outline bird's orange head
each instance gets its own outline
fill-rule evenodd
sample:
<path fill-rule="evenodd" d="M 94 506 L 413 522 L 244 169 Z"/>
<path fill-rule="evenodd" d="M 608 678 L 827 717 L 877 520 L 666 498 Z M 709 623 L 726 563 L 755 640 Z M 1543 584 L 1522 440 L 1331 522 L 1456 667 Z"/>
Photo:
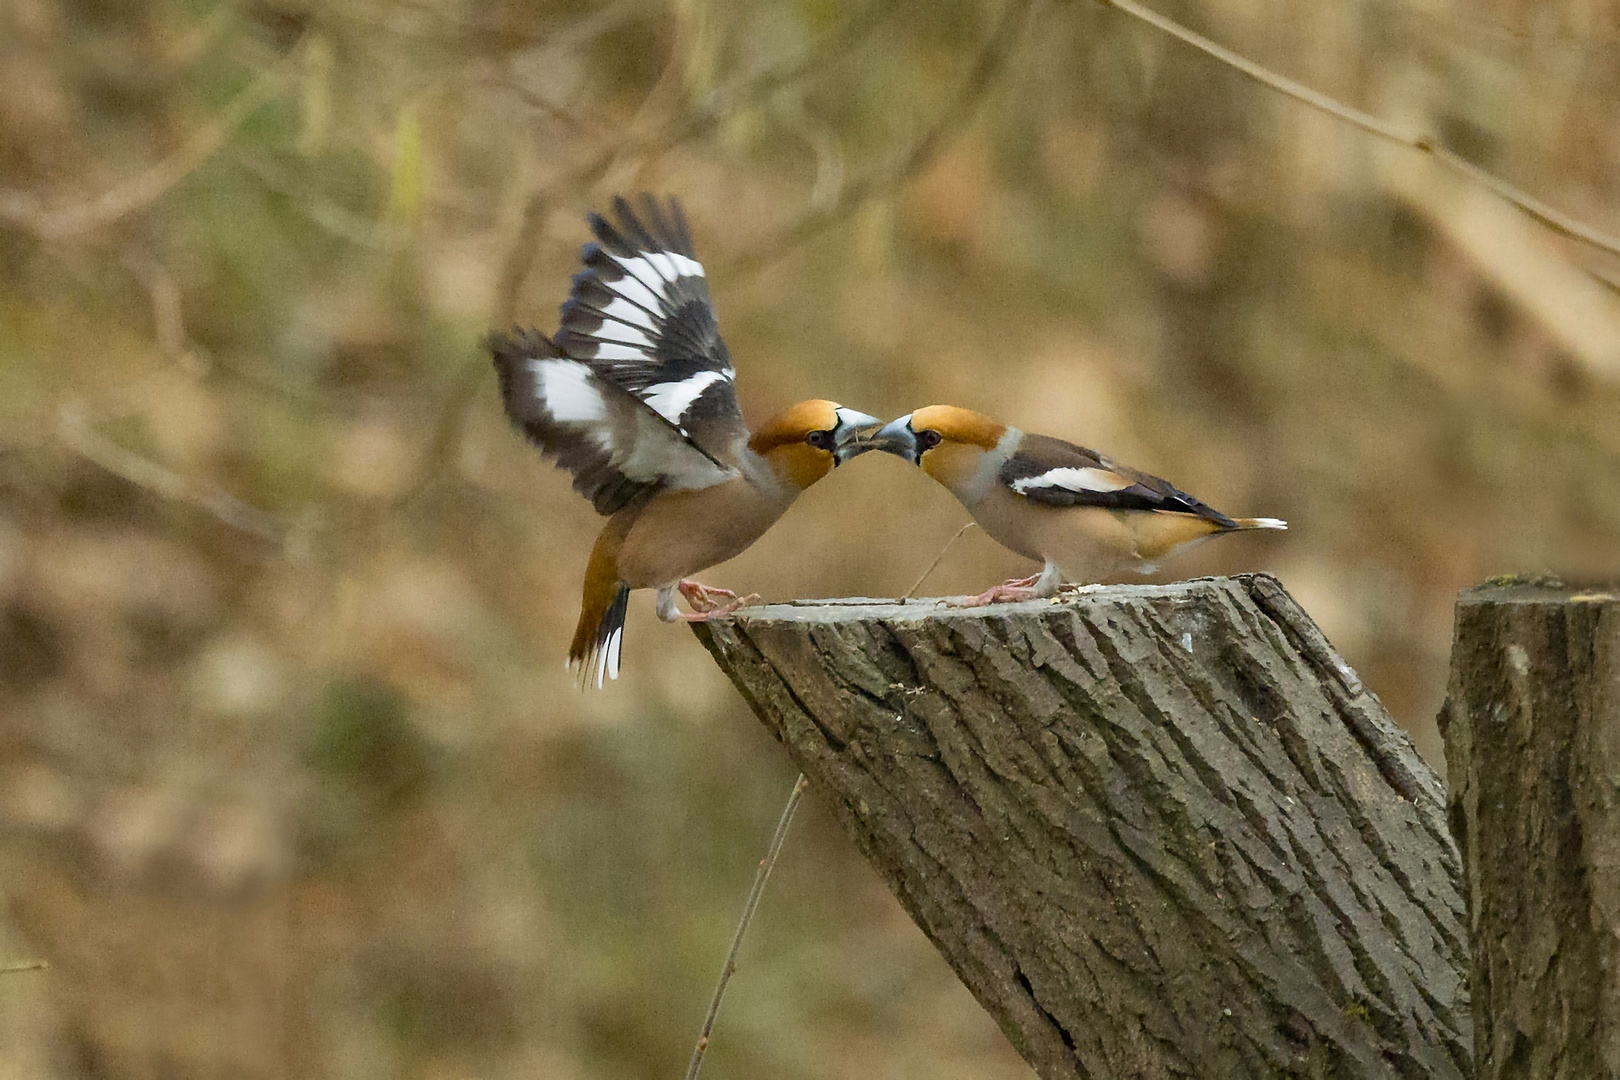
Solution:
<path fill-rule="evenodd" d="M 918 464 L 934 479 L 955 492 L 976 474 L 983 454 L 996 448 L 1009 429 L 1005 425 L 983 414 L 953 406 L 937 405 L 925 407 L 891 422 L 870 438 L 862 442 L 861 449 L 881 449 Z"/>
<path fill-rule="evenodd" d="M 879 419 L 827 400 L 811 399 L 791 406 L 767 420 L 749 439 L 748 448 L 765 458 L 780 479 L 803 489 L 808 488 L 846 458 L 858 437 L 870 433 L 883 424 Z"/>

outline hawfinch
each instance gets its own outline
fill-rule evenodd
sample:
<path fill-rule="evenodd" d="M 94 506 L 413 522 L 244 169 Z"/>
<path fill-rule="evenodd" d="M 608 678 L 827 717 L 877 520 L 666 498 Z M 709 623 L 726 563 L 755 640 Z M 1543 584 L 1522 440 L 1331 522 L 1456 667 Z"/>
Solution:
<path fill-rule="evenodd" d="M 1250 529 L 1286 529 L 1286 522 L 1272 518 L 1230 518 L 1157 477 L 1118 464 L 1096 452 L 1056 438 L 1022 432 L 976 412 L 950 406 L 931 406 L 898 418 L 851 448 L 851 455 L 877 448 L 912 461 L 953 493 L 991 537 L 1017 553 L 1045 563 L 1040 575 L 1004 583 L 968 600 L 969 605 L 1052 596 L 1061 583 L 1131 568 L 1150 573 L 1158 560 L 1209 536 Z"/>
<path fill-rule="evenodd" d="M 689 230 L 679 204 L 644 197 L 635 211 L 623 198 L 614 200 L 616 223 L 594 214 L 587 219 L 598 242 L 587 244 L 555 337 L 520 329 L 488 339 L 506 411 L 515 425 L 574 477 L 573 486 L 609 519 L 595 543 L 585 573 L 582 608 L 568 657 L 586 685 L 618 676 L 624 619 L 631 589 L 657 589 L 656 613 L 664 620 L 699 619 L 746 603 L 734 593 L 687 580 L 688 576 L 739 554 L 761 536 L 800 494 L 842 461 L 852 436 L 881 427 L 881 420 L 825 400 L 800 401 L 749 432 L 737 403 L 732 362 L 718 331 L 702 267 L 695 259 Z M 677 589 L 696 611 L 684 617 L 674 605 Z"/>

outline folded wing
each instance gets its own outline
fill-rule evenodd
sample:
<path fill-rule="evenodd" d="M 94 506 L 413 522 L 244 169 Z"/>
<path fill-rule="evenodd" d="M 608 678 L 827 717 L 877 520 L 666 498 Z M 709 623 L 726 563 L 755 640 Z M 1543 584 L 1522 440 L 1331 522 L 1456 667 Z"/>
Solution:
<path fill-rule="evenodd" d="M 661 489 L 699 489 L 733 478 L 738 473 L 699 447 L 669 419 L 591 364 L 570 355 L 536 331 L 515 330 L 509 335 L 494 334 L 489 341 L 507 414 L 541 450 L 574 475 L 573 487 L 590 500 L 599 513 L 608 514 Z"/>
<path fill-rule="evenodd" d="M 703 268 L 696 260 L 687 223 L 677 200 L 662 203 L 643 195 L 638 211 L 622 198 L 613 200 L 615 222 L 594 214 L 588 219 L 598 241 L 583 248 L 584 269 L 575 276 L 571 295 L 564 305 L 556 346 L 569 357 L 587 364 L 595 373 L 633 395 L 702 450 L 722 458 L 746 431 L 734 391 L 734 371 L 711 305 Z"/>
<path fill-rule="evenodd" d="M 1138 510 L 1193 514 L 1228 528 L 1237 528 L 1237 522 L 1160 478 L 1119 465 L 1092 450 L 1048 436 L 1025 435 L 1017 451 L 1002 468 L 1000 480 L 1015 493 L 1035 503 L 1055 507 L 1091 506 L 1119 510 Z"/>

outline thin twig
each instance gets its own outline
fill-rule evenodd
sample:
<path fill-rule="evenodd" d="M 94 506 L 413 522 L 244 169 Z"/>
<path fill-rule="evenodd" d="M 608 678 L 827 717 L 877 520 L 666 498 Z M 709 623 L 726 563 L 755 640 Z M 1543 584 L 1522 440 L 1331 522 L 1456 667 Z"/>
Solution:
<path fill-rule="evenodd" d="M 193 354 L 185 328 L 180 288 L 174 277 L 161 262 L 135 247 L 124 252 L 123 261 L 147 291 L 152 304 L 155 338 L 164 357 L 195 374 L 200 374 L 204 366 Z"/>
<path fill-rule="evenodd" d="M 59 416 L 58 433 L 64 444 L 89 461 L 135 485 L 169 499 L 190 504 L 209 514 L 228 526 L 277 546 L 285 544 L 288 529 L 278 518 L 222 491 L 205 489 L 186 477 L 124 448 L 95 429 L 79 404 L 63 406 Z"/>
<path fill-rule="evenodd" d="M 4 964 L 0 964 L 0 974 L 16 973 L 49 969 L 51 965 L 46 960 L 37 959 L 35 960 L 17 961 Z"/>
<path fill-rule="evenodd" d="M 1100 2 L 1153 27 L 1223 63 L 1251 79 L 1323 113 L 1344 121 L 1377 137 L 1419 151 L 1482 186 L 1554 232 L 1615 255 L 1620 255 L 1620 241 L 1558 210 L 1446 148 L 1432 135 L 1402 130 L 1391 123 L 1270 70 L 1232 50 L 1221 45 L 1132 0 L 1098 0 Z"/>
<path fill-rule="evenodd" d="M 104 227 L 157 201 L 211 158 L 248 119 L 282 92 L 300 48 L 296 45 L 233 99 L 212 122 L 194 134 L 179 151 L 133 178 L 99 195 L 70 206 L 55 208 L 45 206 L 37 196 L 27 192 L 0 189 L 0 220 L 27 229 L 46 241 L 65 239 Z"/>
<path fill-rule="evenodd" d="M 685 1080 L 696 1080 L 709 1044 L 715 1021 L 728 984 L 736 969 L 736 962 L 742 942 L 762 896 L 765 886 L 782 850 L 788 830 L 802 795 L 808 786 L 808 779 L 801 773 L 797 778 L 772 837 L 766 856 L 760 863 L 738 924 L 735 931 L 699 1037 L 689 1062 Z"/>
<path fill-rule="evenodd" d="M 232 159 L 262 182 L 268 190 L 285 197 L 287 206 L 330 234 L 349 243 L 371 250 L 386 251 L 398 248 L 408 232 L 398 224 L 376 220 L 346 208 L 291 171 L 267 158 L 240 149 L 232 155 Z"/>
<path fill-rule="evenodd" d="M 981 49 L 965 81 L 938 116 L 934 124 L 915 140 L 901 156 L 845 186 L 834 199 L 813 207 L 771 241 L 720 267 L 720 274 L 735 275 L 756 271 L 769 265 L 795 247 L 855 212 L 872 199 L 893 190 L 923 172 L 972 118 L 1012 56 L 1037 6 L 1036 0 L 1009 0 L 994 30 Z"/>
<path fill-rule="evenodd" d="M 976 526 L 976 521 L 970 521 L 965 524 L 945 543 L 929 566 L 910 588 L 901 597 L 902 601 L 913 598 L 926 579 L 931 575 L 949 551 L 966 532 Z"/>
<path fill-rule="evenodd" d="M 526 201 L 520 227 L 502 267 L 494 308 L 496 325 L 509 324 L 515 311 L 516 299 L 532 264 L 547 209 L 563 193 L 596 184 L 618 160 L 639 155 L 650 161 L 670 149 L 713 130 L 734 113 L 765 100 L 786 87 L 847 55 L 849 49 L 866 37 L 879 21 L 890 13 L 890 6 L 877 0 L 869 0 L 865 7 L 801 58 L 780 64 L 732 85 L 717 87 L 690 111 L 671 118 L 661 130 L 616 141 L 569 174 L 533 191 Z"/>

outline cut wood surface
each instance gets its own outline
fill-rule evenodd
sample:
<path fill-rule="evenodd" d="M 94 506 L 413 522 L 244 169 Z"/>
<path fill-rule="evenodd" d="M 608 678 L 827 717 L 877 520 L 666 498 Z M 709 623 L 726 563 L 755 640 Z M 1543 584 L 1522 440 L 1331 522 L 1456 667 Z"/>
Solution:
<path fill-rule="evenodd" d="M 1471 1045 L 1465 925 L 1458 856 L 1447 831 L 1442 787 L 1399 728 L 1272 576 L 1256 575 L 1164 585 L 1093 588 L 1055 600 L 958 610 L 932 602 L 831 601 L 755 608 L 693 627 L 761 719 L 774 731 L 904 906 L 1041 1078 L 1467 1077 Z"/>
<path fill-rule="evenodd" d="M 1514 584 L 1469 590 L 1459 599 L 1449 694 L 1441 719 L 1452 786 L 1451 809 L 1454 832 L 1467 854 L 1466 893 L 1474 952 L 1472 983 L 1479 1080 L 1597 1080 L 1620 1077 L 1620 590 L 1576 590 Z"/>

